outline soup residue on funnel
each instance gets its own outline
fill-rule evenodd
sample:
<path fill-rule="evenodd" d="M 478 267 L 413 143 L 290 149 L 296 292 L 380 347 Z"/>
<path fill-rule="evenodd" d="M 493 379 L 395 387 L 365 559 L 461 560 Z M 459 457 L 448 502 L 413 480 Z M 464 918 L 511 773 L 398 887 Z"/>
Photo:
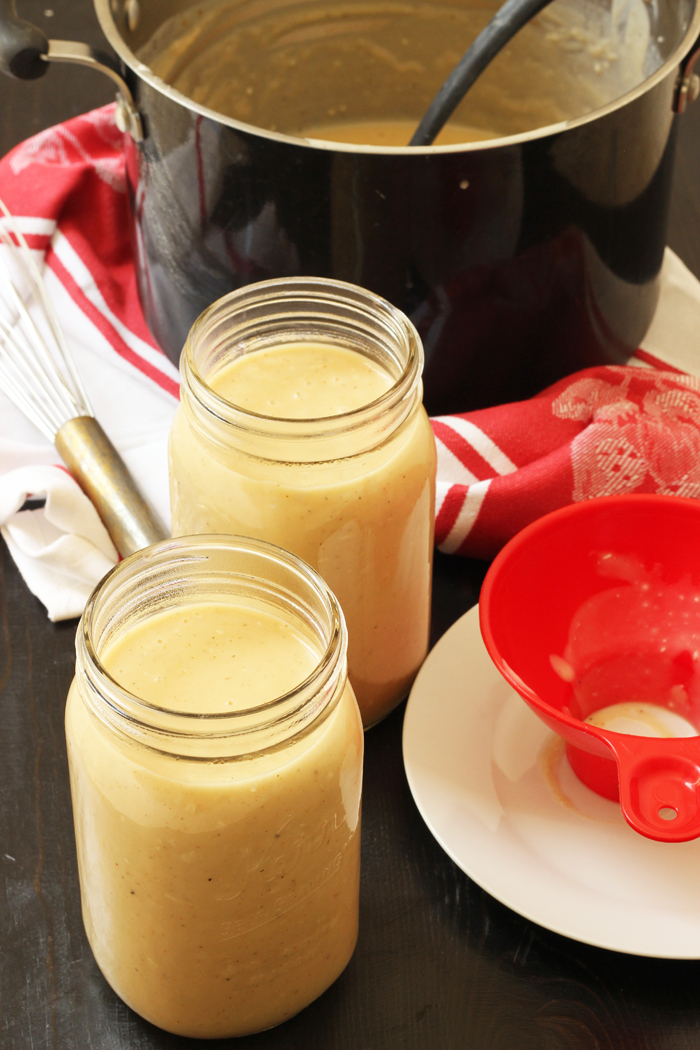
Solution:
<path fill-rule="evenodd" d="M 559 677 L 572 686 L 572 713 L 590 724 L 617 732 L 642 736 L 673 737 L 698 735 L 700 720 L 700 677 L 697 673 L 700 659 L 700 592 L 688 576 L 672 584 L 664 581 L 658 568 L 648 570 L 636 556 L 604 552 L 597 555 L 597 574 L 621 584 L 595 594 L 582 603 L 572 618 L 564 654 L 550 654 L 550 664 Z"/>
<path fill-rule="evenodd" d="M 585 719 L 586 723 L 623 734 L 663 738 L 696 736 L 699 732 L 689 721 L 668 708 L 649 703 L 630 702 L 613 704 L 595 711 Z"/>
<path fill-rule="evenodd" d="M 458 2 L 429 3 L 424 0 L 347 0 L 335 4 L 286 0 L 211 0 L 176 14 L 162 24 L 137 54 L 158 76 L 192 100 L 226 116 L 264 129 L 300 136 L 371 145 L 406 145 L 438 88 L 498 8 L 496 0 L 476 6 Z M 637 86 L 661 62 L 650 35 L 649 18 L 644 0 L 591 0 L 581 3 L 558 0 L 525 27 L 495 59 L 456 110 L 441 141 L 452 144 L 521 133 L 585 115 Z"/>

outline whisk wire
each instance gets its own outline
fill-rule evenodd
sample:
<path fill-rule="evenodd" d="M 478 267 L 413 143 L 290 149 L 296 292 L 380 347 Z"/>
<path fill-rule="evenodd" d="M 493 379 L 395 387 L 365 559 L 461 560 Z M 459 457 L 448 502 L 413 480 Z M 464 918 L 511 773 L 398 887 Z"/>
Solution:
<path fill-rule="evenodd" d="M 53 430 L 51 426 L 46 425 L 44 418 L 40 413 L 35 410 L 35 406 L 28 400 L 20 388 L 17 387 L 2 369 L 0 369 L 0 381 L 4 390 L 17 406 L 27 417 L 49 440 L 53 440 Z"/>
<path fill-rule="evenodd" d="M 9 252 L 16 271 L 28 288 L 31 297 L 42 310 L 54 348 L 53 352 L 32 318 L 18 289 L 6 261 L 0 252 L 0 263 L 6 279 L 1 285 L 5 303 L 16 311 L 29 351 L 27 358 L 36 370 L 34 381 L 41 375 L 45 381 L 44 389 L 61 421 L 58 426 L 77 415 L 95 416 L 75 365 L 64 335 L 40 273 L 25 239 L 14 218 L 0 198 L 0 210 L 5 218 L 0 221 L 0 239 Z"/>
<path fill-rule="evenodd" d="M 54 426 L 57 420 L 56 430 L 63 422 L 82 412 L 71 392 L 58 372 L 55 363 L 15 288 L 10 286 L 0 286 L 6 306 L 8 302 L 7 291 L 11 292 L 12 303 L 19 315 L 19 323 L 11 324 L 0 313 L 0 331 L 4 336 L 0 345 L 0 350 L 10 370 L 19 378 L 23 377 L 31 390 L 41 400 L 41 406 Z M 9 283 L 10 275 L 0 256 L 0 265 Z M 23 326 L 29 328 L 29 335 Z"/>
<path fill-rule="evenodd" d="M 34 373 L 29 370 L 22 356 L 24 348 L 14 331 L 0 317 L 0 325 L 6 337 L 0 343 L 0 380 L 5 391 L 26 414 L 29 405 L 31 419 L 52 441 L 57 427 L 61 425 L 59 416 L 54 412 L 50 396 L 42 388 L 45 384 L 39 379 L 34 383 Z M 26 393 L 31 390 L 31 396 Z M 17 353 L 12 353 L 13 348 Z"/>
<path fill-rule="evenodd" d="M 5 217 L 5 221 L 0 223 L 0 236 L 10 249 L 13 259 L 30 287 L 31 295 L 42 310 L 64 365 L 67 369 L 78 399 L 92 412 L 88 396 L 76 367 L 52 302 L 47 293 L 44 282 L 29 247 L 12 214 L 0 198 L 0 209 Z"/>

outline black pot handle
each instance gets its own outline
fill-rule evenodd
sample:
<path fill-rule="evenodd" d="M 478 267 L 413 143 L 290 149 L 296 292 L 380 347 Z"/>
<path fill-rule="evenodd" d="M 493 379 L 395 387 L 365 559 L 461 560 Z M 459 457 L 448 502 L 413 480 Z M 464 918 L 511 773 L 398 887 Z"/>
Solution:
<path fill-rule="evenodd" d="M 15 78 L 29 80 L 44 76 L 51 62 L 69 62 L 88 66 L 110 77 L 118 89 L 115 119 L 120 130 L 129 133 L 136 142 L 143 141 L 143 126 L 132 95 L 119 66 L 111 56 L 80 42 L 49 40 L 39 28 L 19 17 L 16 11 L 15 0 L 0 0 L 0 71 Z"/>
<path fill-rule="evenodd" d="M 49 42 L 42 30 L 18 16 L 16 11 L 15 0 L 0 0 L 0 69 L 5 73 L 16 78 L 28 80 L 36 79 L 44 75 L 48 69 L 47 55 L 49 48 Z"/>

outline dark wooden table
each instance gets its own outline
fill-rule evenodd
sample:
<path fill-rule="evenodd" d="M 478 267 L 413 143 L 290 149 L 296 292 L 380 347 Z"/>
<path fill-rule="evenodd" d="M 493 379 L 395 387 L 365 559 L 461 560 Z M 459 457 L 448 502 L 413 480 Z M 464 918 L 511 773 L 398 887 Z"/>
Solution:
<path fill-rule="evenodd" d="M 505 908 L 467 878 L 439 848 L 419 816 L 406 783 L 401 754 L 402 707 L 367 736 L 360 941 L 352 962 L 336 984 L 298 1017 L 267 1034 L 209 1045 L 253 1050 L 700 1050 L 700 962 L 655 961 L 593 948 L 546 931 Z M 169 1050 L 198 1043 L 169 1035 L 140 1020 L 113 994 L 96 967 L 82 927 L 63 728 L 64 702 L 73 671 L 75 622 L 51 626 L 41 605 L 28 593 L 5 548 L 0 544 L 0 1045 L 5 1050 Z M 112 91 L 96 73 L 63 66 L 33 85 L 0 81 L 0 153 L 45 126 L 112 99 Z M 669 242 L 700 276 L 700 101 L 682 119 Z M 434 639 L 476 601 L 484 565 L 438 555 L 434 604 Z M 18 0 L 21 13 L 43 24 L 52 37 L 101 42 L 90 0 Z"/>

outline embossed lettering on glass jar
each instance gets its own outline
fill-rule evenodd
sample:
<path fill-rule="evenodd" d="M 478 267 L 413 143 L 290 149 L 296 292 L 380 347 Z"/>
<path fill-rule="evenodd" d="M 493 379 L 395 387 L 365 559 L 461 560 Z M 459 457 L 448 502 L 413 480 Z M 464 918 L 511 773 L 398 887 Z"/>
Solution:
<path fill-rule="evenodd" d="M 423 352 L 419 337 L 407 318 L 384 300 L 356 286 L 329 280 L 295 278 L 256 283 L 222 298 L 200 316 L 191 331 L 181 358 L 181 405 L 174 420 L 170 440 L 171 497 L 174 535 L 227 532 L 267 539 L 296 553 L 317 569 L 339 599 L 347 621 L 349 674 L 366 727 L 384 717 L 405 695 L 426 654 L 428 644 L 434 513 L 435 443 L 422 400 Z M 289 358 L 308 348 L 349 355 L 384 378 L 383 393 L 349 410 L 330 406 L 324 391 L 323 410 L 312 417 L 314 402 L 298 375 L 302 418 L 268 414 L 235 404 L 216 390 L 223 376 L 253 354 L 262 362 L 272 352 L 287 348 Z M 260 383 L 273 382 L 272 371 Z"/>
<path fill-rule="evenodd" d="M 354 951 L 358 920 L 362 723 L 346 674 L 346 631 L 339 605 L 319 575 L 290 553 L 256 540 L 210 536 L 164 542 L 128 558 L 107 575 L 91 597 L 78 630 L 76 675 L 67 700 L 66 726 L 84 922 L 90 944 L 104 976 L 128 1005 L 157 1026 L 178 1034 L 203 1038 L 242 1035 L 277 1025 L 312 1001 L 336 979 Z M 269 688 L 286 677 L 294 684 L 281 694 Z M 126 690 L 135 680 L 141 676 L 142 695 Z"/>

